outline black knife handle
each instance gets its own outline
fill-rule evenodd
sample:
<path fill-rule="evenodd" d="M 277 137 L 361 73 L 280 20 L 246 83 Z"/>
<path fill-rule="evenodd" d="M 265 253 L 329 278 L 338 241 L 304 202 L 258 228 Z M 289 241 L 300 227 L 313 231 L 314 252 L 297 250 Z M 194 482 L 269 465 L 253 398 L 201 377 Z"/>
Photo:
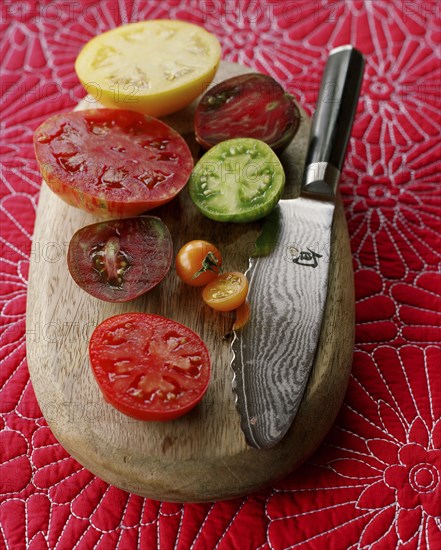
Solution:
<path fill-rule="evenodd" d="M 302 191 L 308 194 L 330 197 L 335 195 L 348 144 L 357 107 L 364 71 L 364 56 L 351 45 L 339 47 L 331 51 L 322 78 L 317 106 L 313 117 L 305 168 L 302 185 Z"/>

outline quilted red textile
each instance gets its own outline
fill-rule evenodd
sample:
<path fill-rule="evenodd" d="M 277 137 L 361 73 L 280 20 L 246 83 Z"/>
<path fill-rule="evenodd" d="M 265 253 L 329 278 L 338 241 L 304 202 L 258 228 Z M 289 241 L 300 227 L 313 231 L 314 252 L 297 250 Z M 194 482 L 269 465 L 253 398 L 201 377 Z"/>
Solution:
<path fill-rule="evenodd" d="M 440 4 L 434 1 L 333 1 L 173 0 L 16 2 L 5 0 L 1 5 L 2 128 L 1 141 L 1 293 L 0 546 L 12 549 L 132 548 L 185 550 L 220 549 L 431 549 L 441 549 L 441 403 L 440 150 L 441 71 L 440 66 Z M 317 452 L 295 473 L 264 491 L 246 498 L 209 504 L 173 504 L 156 502 L 121 491 L 94 477 L 65 452 L 50 432 L 35 400 L 26 363 L 25 306 L 30 247 L 40 182 L 32 147 L 32 132 L 48 115 L 72 108 L 83 95 L 72 65 L 81 46 L 96 34 L 123 23 L 161 17 L 185 19 L 201 24 L 220 38 L 225 59 L 237 61 L 274 76 L 312 113 L 318 86 L 329 49 L 350 42 L 365 53 L 367 61 L 365 82 L 341 185 L 350 232 L 355 274 L 357 311 L 356 344 L 352 374 L 344 404 L 331 432 Z"/>

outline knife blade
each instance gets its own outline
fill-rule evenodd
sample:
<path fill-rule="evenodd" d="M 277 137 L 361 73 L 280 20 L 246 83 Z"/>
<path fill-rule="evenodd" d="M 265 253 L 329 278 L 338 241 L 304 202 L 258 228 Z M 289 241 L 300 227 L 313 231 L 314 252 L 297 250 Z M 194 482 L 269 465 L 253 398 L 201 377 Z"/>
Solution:
<path fill-rule="evenodd" d="M 313 118 L 300 196 L 294 199 L 281 200 L 264 223 L 269 226 L 273 241 L 264 255 L 258 254 L 251 256 L 246 274 L 249 282 L 248 300 L 250 307 L 250 319 L 242 329 L 235 331 L 232 343 L 233 390 L 236 396 L 236 406 L 241 418 L 241 427 L 248 443 L 255 448 L 271 448 L 282 439 L 292 424 L 302 399 L 314 361 L 326 302 L 331 245 L 330 241 L 337 187 L 347 148 L 357 107 L 364 69 L 364 56 L 350 44 L 331 50 L 321 82 L 317 106 Z"/>

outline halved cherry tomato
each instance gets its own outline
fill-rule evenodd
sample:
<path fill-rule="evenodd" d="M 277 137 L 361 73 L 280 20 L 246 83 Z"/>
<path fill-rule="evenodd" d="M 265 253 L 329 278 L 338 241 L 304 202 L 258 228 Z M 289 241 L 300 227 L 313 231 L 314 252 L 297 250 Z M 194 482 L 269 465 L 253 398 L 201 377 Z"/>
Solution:
<path fill-rule="evenodd" d="M 141 216 L 136 218 L 106 221 L 83 227 L 75 233 L 70 242 L 67 257 L 69 272 L 77 284 L 94 297 L 111 302 L 124 302 L 140 296 L 155 286 L 165 277 L 171 265 L 173 250 L 172 240 L 168 229 L 159 218 L 150 216 Z"/>
<path fill-rule="evenodd" d="M 34 137 L 35 153 L 43 176 L 50 188 L 68 203 L 102 217 L 111 218 L 132 217 L 170 201 L 187 183 L 193 167 L 193 159 L 189 148 L 185 141 L 177 132 L 161 121 L 130 111 L 113 109 L 92 109 L 56 115 L 45 121 L 36 131 Z"/>
<path fill-rule="evenodd" d="M 181 109 L 202 93 L 210 83 L 216 72 L 221 57 L 221 47 L 216 37 L 200 26 L 183 21 L 162 19 L 143 21 L 122 26 L 99 35 L 89 41 L 80 52 L 75 63 L 75 70 L 86 91 L 105 106 L 117 108 L 124 108 L 156 116 L 163 116 Z"/>
<path fill-rule="evenodd" d="M 206 150 L 222 141 L 240 137 L 247 137 L 262 140 L 275 150 L 282 150 L 288 145 L 297 132 L 300 124 L 300 112 L 293 97 L 287 93 L 279 83 L 270 76 L 257 73 L 251 73 L 238 76 L 228 79 L 210 88 L 201 99 L 195 112 L 195 132 L 197 140 Z"/>
<path fill-rule="evenodd" d="M 178 276 L 187 284 L 193 286 L 203 286 L 218 276 L 222 263 L 222 257 L 220 251 L 212 244 L 204 240 L 192 240 L 184 245 L 179 251 L 177 255 L 175 265 Z"/>
<path fill-rule="evenodd" d="M 188 412 L 201 400 L 208 387 L 210 376 L 210 358 L 207 348 L 199 336 L 187 327 L 170 319 L 155 315 L 139 313 L 127 313 L 108 318 L 97 327 L 90 338 L 89 353 L 91 366 L 98 384 L 106 400 L 122 413 L 140 420 L 164 421 L 176 418 Z"/>
<path fill-rule="evenodd" d="M 219 311 L 227 312 L 238 308 L 245 301 L 248 290 L 248 281 L 244 274 L 237 272 L 228 272 L 220 275 L 215 279 L 206 285 L 202 293 L 202 297 L 205 303 L 213 309 Z"/>

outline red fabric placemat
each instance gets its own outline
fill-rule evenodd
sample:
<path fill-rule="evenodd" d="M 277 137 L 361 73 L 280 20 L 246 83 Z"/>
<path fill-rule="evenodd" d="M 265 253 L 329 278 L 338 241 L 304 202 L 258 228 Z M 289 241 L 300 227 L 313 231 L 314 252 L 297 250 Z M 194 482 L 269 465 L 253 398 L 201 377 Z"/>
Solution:
<path fill-rule="evenodd" d="M 440 4 L 430 1 L 291 1 L 205 0 L 60 2 L 4 1 L 1 6 L 1 81 L 2 103 L 1 136 L 1 294 L 0 545 L 12 549 L 132 548 L 189 549 L 332 549 L 367 548 L 441 549 L 441 411 L 440 140 L 441 77 L 440 60 Z M 350 42 L 366 54 L 367 64 L 362 95 L 341 185 L 352 244 L 356 289 L 357 325 L 353 370 L 344 404 L 331 432 L 317 452 L 296 472 L 267 490 L 242 499 L 208 504 L 173 504 L 156 502 L 123 492 L 94 477 L 66 453 L 52 435 L 36 403 L 26 364 L 25 304 L 32 233 L 41 179 L 33 156 L 32 132 L 49 115 L 72 108 L 84 94 L 72 67 L 81 46 L 94 35 L 124 23 L 163 17 L 197 22 L 216 34 L 223 45 L 223 59 L 238 61 L 275 77 L 312 113 L 324 64 L 330 48 Z"/>

